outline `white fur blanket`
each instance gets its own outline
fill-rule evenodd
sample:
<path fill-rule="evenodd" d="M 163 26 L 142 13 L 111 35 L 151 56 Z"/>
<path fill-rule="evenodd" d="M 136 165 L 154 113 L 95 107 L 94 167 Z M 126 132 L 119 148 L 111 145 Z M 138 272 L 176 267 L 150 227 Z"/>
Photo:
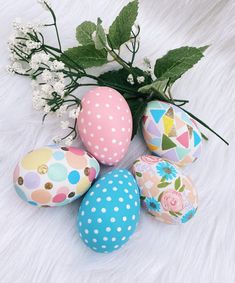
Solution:
<path fill-rule="evenodd" d="M 184 171 L 191 176 L 198 190 L 200 203 L 198 212 L 194 219 L 184 226 L 168 226 L 158 222 L 142 211 L 140 223 L 134 236 L 124 247 L 115 253 L 104 255 L 91 252 L 81 241 L 76 230 L 76 217 L 79 204 L 77 202 L 64 207 L 52 209 L 38 209 L 30 206 L 20 200 L 15 193 L 12 184 L 12 171 L 19 158 L 29 150 L 50 143 L 52 137 L 60 133 L 58 121 L 52 118 L 48 119 L 45 125 L 41 126 L 41 114 L 34 111 L 31 105 L 32 90 L 28 78 L 11 76 L 5 72 L 4 66 L 8 64 L 6 42 L 12 30 L 11 23 L 15 17 L 21 17 L 27 21 L 45 21 L 50 16 L 31 0 L 18 1 L 12 0 L 5 1 L 1 0 L 0 19 L 0 62 L 1 66 L 0 81 L 0 238 L 0 283 L 95 282 L 113 282 L 204 283 L 220 283 L 235 282 L 235 164 L 234 130 L 235 120 L 235 9 L 234 0 L 183 0 L 179 1 L 161 0 L 140 0 L 139 22 L 141 26 L 141 49 L 137 60 L 141 64 L 143 56 L 147 56 L 153 61 L 169 50 L 180 46 L 189 45 L 201 46 L 211 44 L 205 58 L 177 82 L 173 90 L 175 97 L 189 99 L 188 109 L 197 115 L 231 142 L 229 148 L 215 136 L 204 130 L 209 136 L 209 142 L 204 144 L 204 149 L 200 159 Z M 112 1 L 108 0 L 71 0 L 57 1 L 51 1 L 58 16 L 58 20 L 64 49 L 75 44 L 75 27 L 84 20 L 95 20 L 99 15 L 102 19 L 107 27 L 127 0 Z M 137 157 L 147 150 L 141 137 L 136 137 L 129 148 L 129 152 L 119 166 L 128 168 Z"/>

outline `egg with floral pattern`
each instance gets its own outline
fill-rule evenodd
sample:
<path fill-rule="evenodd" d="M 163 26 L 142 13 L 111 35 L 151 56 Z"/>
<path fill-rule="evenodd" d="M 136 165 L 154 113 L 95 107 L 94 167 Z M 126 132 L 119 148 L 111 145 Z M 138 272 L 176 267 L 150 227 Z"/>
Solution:
<path fill-rule="evenodd" d="M 184 166 L 193 162 L 200 156 L 202 144 L 202 137 L 195 120 L 177 106 L 161 101 L 150 101 L 147 105 L 142 121 L 142 130 L 145 141 L 149 149 L 155 154 L 165 159 L 167 159 L 173 162 L 179 166 Z"/>
<path fill-rule="evenodd" d="M 136 229 L 139 220 L 140 206 L 140 201 L 139 190 L 135 180 L 131 173 L 124 169 L 115 169 L 105 175 L 100 179 L 95 182 L 83 199 L 79 210 L 77 224 L 78 224 L 79 234 L 82 240 L 88 247 L 97 252 L 104 253 L 108 253 L 117 250 L 127 242 Z"/>
<path fill-rule="evenodd" d="M 17 165 L 14 171 L 13 178 L 15 190 L 19 197 L 28 203 L 35 206 L 41 206 L 45 207 L 50 206 L 61 206 L 69 203 L 77 199 L 87 191 L 99 173 L 100 168 L 99 164 L 93 156 L 83 150 L 73 147 L 60 147 L 56 145 L 52 145 L 33 150 L 24 156 Z"/>
<path fill-rule="evenodd" d="M 195 215 L 198 207 L 198 199 L 197 192 L 189 178 L 183 175 L 179 168 L 168 161 L 158 157 L 149 155 L 142 156 L 135 161 L 133 167 L 133 174 L 134 174 L 139 187 L 143 206 L 149 213 L 162 222 L 169 224 L 178 224 L 185 223 Z"/>
<path fill-rule="evenodd" d="M 131 112 L 127 103 L 120 93 L 113 89 L 108 87 L 99 87 L 92 89 L 84 95 L 81 102 L 82 108 L 79 114 L 77 125 L 80 137 L 87 150 L 100 162 L 107 165 L 116 165 L 125 155 L 131 140 L 132 130 L 132 119 Z"/>

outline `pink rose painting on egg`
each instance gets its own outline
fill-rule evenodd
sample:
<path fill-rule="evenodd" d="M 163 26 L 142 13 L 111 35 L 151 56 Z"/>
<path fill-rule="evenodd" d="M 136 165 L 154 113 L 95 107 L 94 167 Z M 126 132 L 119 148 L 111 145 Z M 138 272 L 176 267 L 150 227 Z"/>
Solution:
<path fill-rule="evenodd" d="M 181 211 L 184 207 L 183 199 L 181 193 L 178 192 L 174 190 L 170 190 L 168 191 L 163 193 L 162 197 L 161 198 L 161 204 L 163 208 L 167 211 L 170 211 L 177 212 Z"/>

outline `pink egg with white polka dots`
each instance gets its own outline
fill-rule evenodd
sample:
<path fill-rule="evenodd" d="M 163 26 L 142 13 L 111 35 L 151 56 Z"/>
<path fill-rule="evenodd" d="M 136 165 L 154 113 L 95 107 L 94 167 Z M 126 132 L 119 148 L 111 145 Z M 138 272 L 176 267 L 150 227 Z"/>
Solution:
<path fill-rule="evenodd" d="M 132 117 L 130 109 L 126 101 L 118 91 L 108 87 L 97 87 L 85 94 L 81 101 L 82 109 L 78 118 L 78 129 L 80 137 L 88 151 L 99 161 L 103 164 L 110 165 L 115 165 L 124 157 L 126 153 L 131 140 L 132 130 Z"/>

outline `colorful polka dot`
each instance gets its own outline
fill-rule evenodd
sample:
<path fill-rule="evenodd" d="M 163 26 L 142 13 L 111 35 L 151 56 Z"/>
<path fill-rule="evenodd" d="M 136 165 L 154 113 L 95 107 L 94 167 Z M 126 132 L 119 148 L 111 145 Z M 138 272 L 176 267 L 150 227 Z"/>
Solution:
<path fill-rule="evenodd" d="M 79 172 L 74 170 L 75 171 L 71 171 L 68 176 L 69 182 L 72 184 L 76 184 L 78 183 L 80 179 L 80 175 Z"/>
<path fill-rule="evenodd" d="M 67 176 L 67 169 L 64 164 L 59 163 L 55 163 L 51 165 L 50 166 L 48 172 L 48 176 L 52 181 L 56 181 L 58 182 L 66 180 Z"/>
<path fill-rule="evenodd" d="M 40 183 L 40 178 L 38 174 L 34 172 L 28 172 L 30 173 L 26 173 L 26 175 L 24 177 L 24 184 L 26 188 L 31 189 L 35 189 L 39 187 Z"/>

